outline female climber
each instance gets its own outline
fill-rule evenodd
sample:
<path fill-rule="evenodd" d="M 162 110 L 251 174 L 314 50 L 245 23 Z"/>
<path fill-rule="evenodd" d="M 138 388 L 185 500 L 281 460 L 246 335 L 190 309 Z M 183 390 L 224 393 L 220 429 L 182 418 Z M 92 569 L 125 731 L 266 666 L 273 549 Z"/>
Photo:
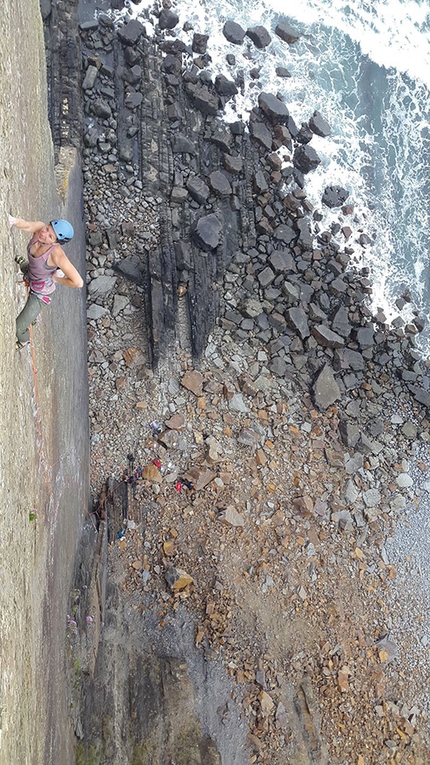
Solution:
<path fill-rule="evenodd" d="M 32 235 L 31 239 L 27 247 L 28 261 L 22 255 L 15 258 L 21 270 L 28 280 L 30 289 L 27 301 L 16 321 L 17 348 L 21 348 L 29 343 L 30 337 L 29 328 L 39 314 L 43 306 L 51 303 L 51 295 L 56 288 L 56 283 L 69 287 L 82 288 L 83 280 L 77 270 L 70 261 L 60 245 L 69 242 L 75 233 L 72 226 L 67 220 L 53 220 L 47 225 L 40 221 L 30 222 L 9 215 L 10 225 Z"/>

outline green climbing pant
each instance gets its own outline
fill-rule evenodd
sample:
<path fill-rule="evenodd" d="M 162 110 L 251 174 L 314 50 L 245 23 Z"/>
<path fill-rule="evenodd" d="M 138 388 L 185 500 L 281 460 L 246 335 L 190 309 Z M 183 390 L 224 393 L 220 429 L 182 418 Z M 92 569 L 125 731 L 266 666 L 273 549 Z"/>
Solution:
<path fill-rule="evenodd" d="M 29 341 L 30 337 L 29 327 L 34 322 L 44 306 L 44 302 L 38 297 L 34 293 L 30 292 L 26 303 L 23 309 L 16 319 L 16 337 L 20 343 L 25 343 Z"/>

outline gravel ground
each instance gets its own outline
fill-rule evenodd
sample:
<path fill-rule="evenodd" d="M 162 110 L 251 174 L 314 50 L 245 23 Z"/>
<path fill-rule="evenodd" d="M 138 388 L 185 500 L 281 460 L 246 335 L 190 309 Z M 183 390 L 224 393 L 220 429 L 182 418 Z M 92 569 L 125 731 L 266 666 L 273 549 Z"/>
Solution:
<path fill-rule="evenodd" d="M 130 465 L 126 457 L 132 452 L 138 476 L 130 518 L 122 538 L 112 543 L 112 554 L 123 563 L 129 594 L 139 592 L 149 607 L 158 609 L 160 629 L 174 617 L 179 601 L 185 604 L 197 621 L 196 644 L 222 658 L 237 687 L 236 697 L 250 728 L 251 761 L 278 763 L 298 756 L 304 731 L 293 720 L 291 694 L 307 677 L 315 699 L 307 702 L 315 758 L 344 765 L 396 762 L 428 762 L 428 653 L 425 642 L 424 591 L 416 588 L 416 576 L 423 578 L 414 554 L 419 542 L 410 529 L 424 526 L 422 504 L 406 516 L 413 527 L 401 520 L 394 538 L 395 516 L 386 512 L 376 514 L 359 528 L 349 526 L 342 514 L 346 482 L 345 449 L 338 436 L 338 410 L 332 406 L 324 415 L 314 409 L 309 399 L 294 396 L 270 377 L 264 391 L 248 391 L 241 378 L 256 350 L 234 344 L 229 334 L 215 328 L 198 371 L 194 369 L 187 348 L 187 326 L 182 324 L 177 352 L 155 372 L 148 370 L 141 312 L 134 297 L 140 288 L 119 280 L 116 294 L 106 298 L 110 314 L 89 323 L 90 397 L 92 432 L 92 489 L 96 496 L 109 475 L 120 480 Z M 393 474 L 426 475 L 426 455 L 399 441 L 399 462 L 392 468 Z M 182 569 L 194 580 L 176 593 L 167 587 L 164 572 L 171 567 Z M 202 489 L 187 488 L 185 481 L 197 484 L 206 470 L 213 471 L 214 479 Z M 412 488 L 401 490 L 406 500 L 419 501 Z M 124 298 L 121 311 L 112 310 L 119 293 Z"/>

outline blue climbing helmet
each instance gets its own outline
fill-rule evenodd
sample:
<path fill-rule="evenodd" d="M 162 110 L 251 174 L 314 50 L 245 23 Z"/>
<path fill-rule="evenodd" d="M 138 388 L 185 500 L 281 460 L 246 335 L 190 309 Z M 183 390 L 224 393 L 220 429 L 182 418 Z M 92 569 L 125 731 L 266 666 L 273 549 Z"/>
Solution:
<path fill-rule="evenodd" d="M 63 243 L 67 243 L 73 238 L 74 234 L 74 230 L 72 225 L 68 221 L 61 219 L 50 221 L 50 224 L 53 228 L 59 242 Z"/>

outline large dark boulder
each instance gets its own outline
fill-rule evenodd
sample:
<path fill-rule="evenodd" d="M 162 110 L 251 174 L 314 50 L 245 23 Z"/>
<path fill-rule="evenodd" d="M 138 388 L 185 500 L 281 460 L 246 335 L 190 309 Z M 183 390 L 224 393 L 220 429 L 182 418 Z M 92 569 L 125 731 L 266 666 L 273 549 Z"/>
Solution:
<path fill-rule="evenodd" d="M 112 114 L 111 109 L 107 101 L 103 99 L 99 98 L 92 103 L 91 107 L 94 115 L 103 119 L 108 119 Z"/>
<path fill-rule="evenodd" d="M 162 62 L 162 68 L 165 73 L 175 75 L 177 78 L 180 74 L 182 69 L 182 62 L 180 56 L 171 54 L 167 54 Z"/>
<path fill-rule="evenodd" d="M 305 218 L 300 218 L 295 220 L 295 228 L 299 233 L 299 241 L 303 248 L 307 249 L 311 249 L 313 244 L 313 236 L 310 227 L 309 221 Z"/>
<path fill-rule="evenodd" d="M 223 33 L 227 40 L 232 43 L 238 45 L 242 45 L 245 34 L 245 30 L 237 23 L 233 21 L 229 20 L 225 22 L 223 29 Z"/>
<path fill-rule="evenodd" d="M 217 75 L 215 79 L 215 87 L 217 92 L 220 96 L 224 96 L 231 97 L 238 93 L 238 89 L 234 81 L 228 79 L 223 75 Z"/>
<path fill-rule="evenodd" d="M 251 136 L 256 140 L 265 148 L 269 150 L 272 148 L 272 142 L 273 140 L 271 132 L 268 129 L 262 122 L 254 121 L 256 122 L 251 122 L 249 127 Z"/>
<path fill-rule="evenodd" d="M 187 137 L 180 133 L 178 133 L 175 137 L 173 141 L 172 149 L 173 153 L 184 153 L 193 154 L 195 153 L 195 149 L 194 145 Z"/>
<path fill-rule="evenodd" d="M 297 238 L 297 233 L 289 226 L 285 224 L 279 224 L 275 229 L 273 233 L 274 238 L 286 244 L 290 244 L 294 240 Z"/>
<path fill-rule="evenodd" d="M 306 144 L 310 142 L 313 136 L 313 133 L 307 123 L 302 123 L 302 125 L 295 137 L 296 142 L 302 144 Z"/>
<path fill-rule="evenodd" d="M 192 52 L 202 55 L 206 53 L 207 49 L 207 44 L 209 36 L 204 34 L 198 33 L 194 33 L 192 43 Z"/>
<path fill-rule="evenodd" d="M 232 145 L 233 141 L 233 137 L 231 131 L 227 125 L 217 124 L 213 130 L 212 134 L 210 138 L 211 142 L 221 149 L 221 151 L 228 152 Z"/>
<path fill-rule="evenodd" d="M 295 151 L 293 157 L 293 165 L 305 174 L 316 168 L 321 162 L 320 158 L 314 149 L 308 145 L 300 145 Z"/>
<path fill-rule="evenodd" d="M 281 38 L 281 39 L 289 44 L 295 43 L 299 38 L 301 36 L 299 32 L 295 29 L 286 21 L 279 21 L 275 29 L 275 34 Z"/>
<path fill-rule="evenodd" d="M 334 377 L 333 371 L 327 363 L 321 371 L 315 383 L 313 392 L 316 406 L 321 410 L 325 410 L 340 398 L 340 389 Z"/>
<path fill-rule="evenodd" d="M 297 332 L 300 336 L 302 340 L 308 337 L 310 333 L 309 328 L 307 315 L 303 308 L 299 307 L 292 307 L 285 312 L 285 317 L 288 325 Z"/>
<path fill-rule="evenodd" d="M 327 137 L 331 132 L 330 124 L 326 121 L 318 111 L 315 111 L 309 122 L 309 127 L 313 132 L 321 137 Z"/>
<path fill-rule="evenodd" d="M 193 225 L 191 234 L 193 240 L 197 246 L 205 252 L 209 252 L 217 247 L 219 243 L 222 226 L 220 220 L 213 214 L 212 214 L 199 218 Z"/>
<path fill-rule="evenodd" d="M 319 345 L 330 348 L 340 348 L 344 346 L 344 339 L 339 335 L 323 324 L 312 327 L 311 334 L 315 338 Z"/>
<path fill-rule="evenodd" d="M 269 33 L 266 28 L 260 25 L 255 26 L 255 27 L 247 29 L 246 34 L 254 43 L 257 48 L 262 49 L 268 46 L 271 41 L 271 37 Z"/>
<path fill-rule="evenodd" d="M 205 86 L 201 86 L 197 84 L 187 83 L 187 90 L 196 108 L 204 114 L 215 116 L 218 111 L 218 96 L 214 93 L 209 91 L 209 89 Z"/>
<path fill-rule="evenodd" d="M 196 108 L 204 114 L 208 114 L 214 116 L 218 113 L 218 96 L 210 91 L 205 85 L 194 84 L 189 82 L 187 85 L 187 91 Z"/>
<path fill-rule="evenodd" d="M 143 34 L 145 33 L 144 27 L 138 20 L 134 19 L 122 28 L 118 29 L 117 34 L 122 43 L 126 45 L 135 45 Z"/>
<path fill-rule="evenodd" d="M 234 156 L 225 153 L 223 156 L 223 163 L 224 167 L 229 173 L 234 174 L 238 174 L 242 171 L 243 167 L 243 160 L 239 157 Z"/>
<path fill-rule="evenodd" d="M 339 186 L 330 186 L 326 187 L 322 197 L 322 201 L 326 206 L 330 208 L 341 207 L 349 196 L 349 192 L 345 189 Z"/>
<path fill-rule="evenodd" d="M 349 321 L 348 309 L 342 305 L 337 311 L 332 321 L 331 326 L 333 331 L 341 335 L 346 338 L 350 336 L 352 329 L 352 327 Z"/>
<path fill-rule="evenodd" d="M 262 110 L 269 119 L 269 120 L 275 124 L 285 124 L 288 120 L 289 116 L 289 112 L 285 104 L 276 96 L 272 94 L 261 92 L 258 99 L 259 105 Z"/>
<path fill-rule="evenodd" d="M 177 14 L 172 11 L 168 9 L 163 9 L 160 13 L 159 20 L 159 26 L 161 30 L 168 29 L 172 29 L 179 23 L 179 18 Z"/>
<path fill-rule="evenodd" d="M 221 197 L 225 197 L 230 196 L 232 192 L 232 188 L 226 176 L 220 171 L 216 170 L 211 173 L 209 177 L 209 183 L 213 191 L 217 196 Z"/>
<path fill-rule="evenodd" d="M 209 188 L 203 180 L 196 176 L 189 179 L 186 185 L 188 191 L 191 197 L 200 205 L 204 205 L 206 202 L 210 192 Z"/>

